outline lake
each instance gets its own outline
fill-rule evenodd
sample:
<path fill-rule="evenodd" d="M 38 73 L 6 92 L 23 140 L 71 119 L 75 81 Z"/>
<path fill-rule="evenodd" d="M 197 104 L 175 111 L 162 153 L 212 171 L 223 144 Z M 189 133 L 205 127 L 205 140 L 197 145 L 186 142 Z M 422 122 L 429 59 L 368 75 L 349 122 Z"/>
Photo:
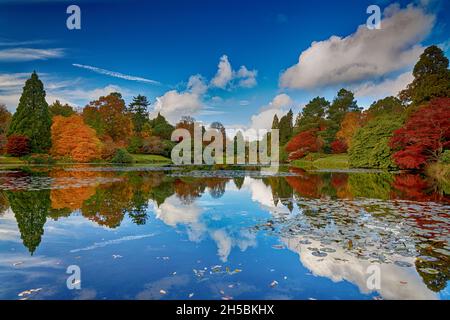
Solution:
<path fill-rule="evenodd" d="M 299 169 L 283 168 L 279 173 L 261 172 L 256 168 L 212 170 L 178 167 L 128 167 L 69 166 L 48 168 L 44 167 L 3 168 L 0 172 L 0 299 L 337 299 L 449 299 L 450 259 L 449 233 L 450 227 L 450 198 L 448 191 L 420 174 L 358 171 L 324 172 L 306 172 Z"/>

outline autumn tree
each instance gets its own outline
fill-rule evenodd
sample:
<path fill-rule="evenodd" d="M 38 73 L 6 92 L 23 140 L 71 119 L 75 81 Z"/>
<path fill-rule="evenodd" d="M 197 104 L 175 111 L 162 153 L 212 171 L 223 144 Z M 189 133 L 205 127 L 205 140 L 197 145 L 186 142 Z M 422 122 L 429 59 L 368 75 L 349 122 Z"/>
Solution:
<path fill-rule="evenodd" d="M 7 141 L 7 133 L 11 122 L 12 116 L 10 112 L 9 112 L 4 104 L 0 104 L 0 152 L 4 152 L 5 150 L 6 145 Z"/>
<path fill-rule="evenodd" d="M 6 146 L 6 153 L 12 156 L 20 157 L 26 155 L 30 153 L 30 140 L 27 136 L 21 135 L 12 135 L 8 137 L 8 138 Z"/>
<path fill-rule="evenodd" d="M 73 115 L 69 117 L 57 116 L 53 117 L 53 124 L 51 130 L 52 134 L 53 146 L 50 152 L 56 157 L 69 157 L 78 162 L 88 162 L 94 159 L 100 158 L 101 152 L 101 141 L 97 138 L 95 130 L 85 124 L 81 116 Z"/>
<path fill-rule="evenodd" d="M 74 109 L 68 104 L 63 104 L 58 100 L 56 100 L 53 104 L 49 105 L 49 111 L 50 115 L 52 118 L 57 115 L 61 116 L 68 117 L 75 114 L 76 113 Z"/>
<path fill-rule="evenodd" d="M 396 151 L 393 156 L 396 163 L 399 167 L 406 169 L 417 169 L 422 168 L 427 162 L 436 162 L 444 151 L 450 148 L 450 98 L 438 98 L 433 100 L 428 104 L 418 109 L 407 121 L 403 127 L 395 131 L 393 136 L 390 142 L 390 146 Z"/>
<path fill-rule="evenodd" d="M 348 146 L 345 141 L 338 139 L 334 141 L 331 144 L 332 153 L 337 154 L 344 153 L 347 151 L 348 147 Z"/>
<path fill-rule="evenodd" d="M 323 142 L 321 138 L 317 136 L 317 130 L 313 129 L 309 129 L 311 130 L 304 131 L 298 134 L 291 139 L 286 145 L 285 149 L 289 154 L 289 160 L 293 160 L 298 159 L 304 157 L 307 153 L 314 152 L 319 152 L 323 146 Z"/>
<path fill-rule="evenodd" d="M 423 103 L 439 97 L 450 97 L 450 70 L 448 69 L 449 63 L 443 52 L 439 47 L 433 45 L 425 49 L 425 50 L 420 57 L 413 70 L 414 80 L 399 95 L 401 99 L 407 102 L 411 102 L 415 105 L 419 105 Z"/>
<path fill-rule="evenodd" d="M 33 72 L 30 78 L 26 82 L 15 113 L 12 118 L 11 124 L 8 131 L 8 136 L 13 135 L 23 135 L 28 137 L 30 141 L 30 148 L 32 153 L 45 153 L 50 149 L 51 145 L 51 132 L 50 134 L 51 120 L 47 103 L 45 99 L 46 95 L 43 84 L 39 79 L 37 73 Z"/>
<path fill-rule="evenodd" d="M 101 137 L 104 135 L 111 137 L 113 141 L 123 143 L 128 140 L 131 135 L 133 130 L 133 126 L 131 118 L 126 108 L 125 102 L 122 98 L 121 93 L 113 92 L 106 96 L 103 96 L 98 99 L 91 102 L 83 109 L 82 115 L 85 122 L 96 130 L 97 134 Z"/>
<path fill-rule="evenodd" d="M 362 126 L 365 120 L 365 115 L 360 112 L 349 112 L 346 113 L 340 126 L 340 130 L 337 132 L 336 136 L 337 140 L 343 141 L 347 146 L 350 146 L 354 135 L 358 128 Z"/>

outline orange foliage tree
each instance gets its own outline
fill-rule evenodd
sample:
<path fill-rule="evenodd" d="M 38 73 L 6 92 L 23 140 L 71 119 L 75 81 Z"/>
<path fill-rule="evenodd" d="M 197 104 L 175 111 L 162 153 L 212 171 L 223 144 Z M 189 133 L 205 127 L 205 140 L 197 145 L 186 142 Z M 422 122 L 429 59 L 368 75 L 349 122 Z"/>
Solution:
<path fill-rule="evenodd" d="M 132 120 L 120 93 L 112 93 L 108 95 L 100 97 L 98 100 L 93 101 L 83 109 L 82 115 L 85 122 L 96 130 L 97 134 L 101 137 L 108 136 L 116 143 L 126 143 L 131 136 L 133 131 L 133 127 Z"/>
<path fill-rule="evenodd" d="M 51 152 L 54 157 L 69 157 L 78 162 L 87 162 L 100 157 L 101 147 L 101 143 L 96 135 L 95 130 L 86 125 L 83 120 L 79 115 L 73 115 L 69 117 L 57 116 L 53 117 L 53 123 L 51 128 L 52 140 L 52 147 Z"/>
<path fill-rule="evenodd" d="M 361 127 L 364 121 L 365 115 L 359 112 L 349 112 L 345 114 L 345 115 L 340 127 L 340 129 L 337 133 L 336 136 L 338 140 L 343 140 L 347 146 L 351 145 L 352 138 L 355 133 L 357 129 Z"/>

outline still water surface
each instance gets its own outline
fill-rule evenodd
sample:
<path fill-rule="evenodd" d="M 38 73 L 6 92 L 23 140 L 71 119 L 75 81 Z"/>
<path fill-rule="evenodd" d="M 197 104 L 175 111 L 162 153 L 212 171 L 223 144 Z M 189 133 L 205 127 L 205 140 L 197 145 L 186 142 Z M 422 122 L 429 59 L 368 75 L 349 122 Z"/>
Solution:
<path fill-rule="evenodd" d="M 409 299 L 449 299 L 450 259 L 449 235 L 450 225 L 449 195 L 426 177 L 409 173 L 365 172 L 320 172 L 312 173 L 291 169 L 277 175 L 268 176 L 257 171 L 200 171 L 168 168 L 122 167 L 78 167 L 4 169 L 0 171 L 0 298 L 5 299 Z M 66 268 L 71 265 L 79 266 L 81 271 L 81 290 L 68 290 Z M 373 272 L 371 266 L 378 268 L 380 276 L 380 289 L 367 288 L 367 279 Z"/>

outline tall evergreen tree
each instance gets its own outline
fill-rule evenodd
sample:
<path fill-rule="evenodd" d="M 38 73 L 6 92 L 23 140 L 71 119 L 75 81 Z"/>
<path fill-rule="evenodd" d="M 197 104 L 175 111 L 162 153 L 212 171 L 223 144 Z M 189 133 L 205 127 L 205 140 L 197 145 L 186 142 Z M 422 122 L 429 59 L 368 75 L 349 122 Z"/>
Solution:
<path fill-rule="evenodd" d="M 311 129 L 320 129 L 324 127 L 325 123 L 325 116 L 330 104 L 325 98 L 321 97 L 316 97 L 309 102 L 303 109 L 296 122 L 295 132 L 297 133 Z"/>
<path fill-rule="evenodd" d="M 277 115 L 275 114 L 273 119 L 272 126 L 271 128 L 274 129 L 279 129 L 279 120 Z"/>
<path fill-rule="evenodd" d="M 37 73 L 33 72 L 30 78 L 26 82 L 16 111 L 12 119 L 10 127 L 9 126 L 8 136 L 14 134 L 27 136 L 30 140 L 31 153 L 45 153 L 51 148 L 51 119 L 47 103 L 45 99 L 46 95 L 43 84 L 39 79 Z"/>
<path fill-rule="evenodd" d="M 336 139 L 336 134 L 339 130 L 341 124 L 344 118 L 346 113 L 359 111 L 362 109 L 357 106 L 357 103 L 352 92 L 345 89 L 341 89 L 333 101 L 328 109 L 327 116 L 327 129 L 321 135 L 325 142 L 325 150 L 328 151 L 330 150 L 330 144 Z"/>
<path fill-rule="evenodd" d="M 279 126 L 279 133 L 280 145 L 284 145 L 285 144 L 289 141 L 292 136 L 293 130 L 293 113 L 291 109 L 290 109 L 288 113 L 280 119 Z"/>
<path fill-rule="evenodd" d="M 399 97 L 406 102 L 411 102 L 415 105 L 418 105 L 438 97 L 450 97 L 450 70 L 448 69 L 449 61 L 445 56 L 442 50 L 434 45 L 425 49 L 419 60 L 416 64 L 413 70 L 414 81 L 408 85 L 406 89 L 400 92 Z"/>
<path fill-rule="evenodd" d="M 128 110 L 132 115 L 132 119 L 134 127 L 134 129 L 136 133 L 140 133 L 142 130 L 144 126 L 149 120 L 149 116 L 148 109 L 149 103 L 146 97 L 141 95 L 137 95 L 139 96 L 133 97 L 133 101 L 130 104 Z"/>

